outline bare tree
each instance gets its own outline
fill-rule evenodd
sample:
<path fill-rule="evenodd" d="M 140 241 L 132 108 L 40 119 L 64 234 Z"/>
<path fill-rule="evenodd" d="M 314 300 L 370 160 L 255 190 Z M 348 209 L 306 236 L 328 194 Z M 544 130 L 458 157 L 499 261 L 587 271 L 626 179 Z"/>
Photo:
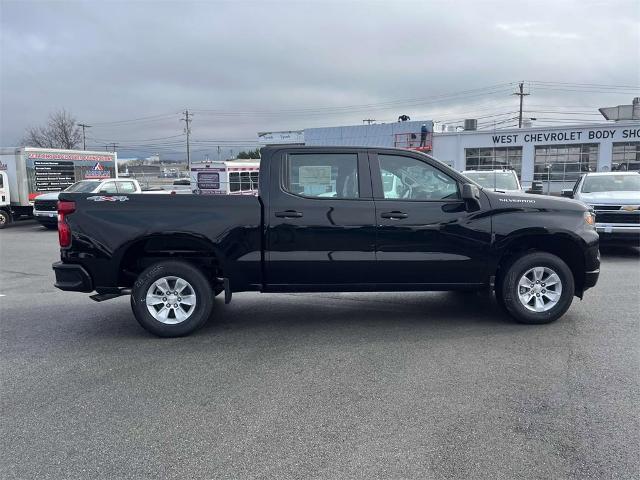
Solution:
<path fill-rule="evenodd" d="M 37 127 L 29 127 L 22 142 L 26 146 L 49 148 L 74 149 L 82 144 L 82 134 L 80 128 L 77 126 L 75 118 L 65 110 L 63 109 L 51 114 L 46 125 Z"/>

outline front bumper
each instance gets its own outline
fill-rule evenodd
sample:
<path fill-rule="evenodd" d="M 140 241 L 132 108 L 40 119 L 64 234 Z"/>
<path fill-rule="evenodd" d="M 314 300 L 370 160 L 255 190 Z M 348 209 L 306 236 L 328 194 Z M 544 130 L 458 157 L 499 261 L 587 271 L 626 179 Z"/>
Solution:
<path fill-rule="evenodd" d="M 61 262 L 55 262 L 52 266 L 56 279 L 54 286 L 59 289 L 65 291 L 90 292 L 94 291 L 92 279 L 85 269 L 81 265 L 73 264 L 68 264 Z"/>
<path fill-rule="evenodd" d="M 585 272 L 585 275 L 583 285 L 583 291 L 595 286 L 598 280 L 600 271 L 599 269 L 593 271 Z"/>
<path fill-rule="evenodd" d="M 578 296 L 581 298 L 586 290 L 595 286 L 598 280 L 600 272 L 600 255 L 598 243 L 596 242 L 588 247 L 585 252 L 584 275 L 581 283 L 582 283 Z"/>
<path fill-rule="evenodd" d="M 634 225 L 608 224 L 596 223 L 596 230 L 600 236 L 600 240 L 604 242 L 608 241 L 631 242 L 640 245 L 640 225 Z"/>
<path fill-rule="evenodd" d="M 42 224 L 52 225 L 57 224 L 58 219 L 57 212 L 45 211 L 40 211 L 34 210 L 33 213 L 35 219 Z"/>

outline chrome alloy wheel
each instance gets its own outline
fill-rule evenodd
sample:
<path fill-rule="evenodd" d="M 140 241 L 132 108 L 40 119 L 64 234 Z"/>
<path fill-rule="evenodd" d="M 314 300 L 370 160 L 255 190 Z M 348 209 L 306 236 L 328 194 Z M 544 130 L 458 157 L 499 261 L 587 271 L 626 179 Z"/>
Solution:
<path fill-rule="evenodd" d="M 149 287 L 146 297 L 146 305 L 149 312 L 157 321 L 166 324 L 178 324 L 183 322 L 189 318 L 195 310 L 196 302 L 196 295 L 192 286 L 185 280 L 181 278 L 173 276 L 167 276 L 157 280 Z"/>
<path fill-rule="evenodd" d="M 547 267 L 535 267 L 526 271 L 518 283 L 518 296 L 520 301 L 524 307 L 533 312 L 545 312 L 551 309 L 559 302 L 562 292 L 562 283 L 560 278 L 556 272 Z"/>

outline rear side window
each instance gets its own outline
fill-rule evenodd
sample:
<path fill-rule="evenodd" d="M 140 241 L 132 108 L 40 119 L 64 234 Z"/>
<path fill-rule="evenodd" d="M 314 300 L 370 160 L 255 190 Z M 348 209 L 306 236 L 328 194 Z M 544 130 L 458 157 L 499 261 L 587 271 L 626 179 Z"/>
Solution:
<path fill-rule="evenodd" d="M 136 189 L 135 184 L 132 182 L 121 182 L 120 181 L 119 188 L 120 193 L 135 193 Z"/>
<path fill-rule="evenodd" d="M 2 175 L 0 175 L 0 188 L 3 188 L 4 184 L 4 176 Z"/>
<path fill-rule="evenodd" d="M 107 182 L 100 187 L 100 193 L 114 194 L 119 192 L 118 191 L 115 182 Z"/>
<path fill-rule="evenodd" d="M 352 199 L 359 198 L 358 169 L 358 163 L 357 154 L 321 154 L 289 154 L 285 161 L 283 187 L 287 192 L 306 197 Z"/>

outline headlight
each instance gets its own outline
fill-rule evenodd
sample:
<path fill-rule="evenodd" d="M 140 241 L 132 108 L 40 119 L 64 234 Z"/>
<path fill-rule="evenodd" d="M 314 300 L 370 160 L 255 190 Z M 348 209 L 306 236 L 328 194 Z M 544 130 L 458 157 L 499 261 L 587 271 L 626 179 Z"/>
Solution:
<path fill-rule="evenodd" d="M 587 224 L 595 227 L 595 219 L 596 217 L 594 213 L 590 211 L 585 211 L 584 214 L 584 219 Z"/>

